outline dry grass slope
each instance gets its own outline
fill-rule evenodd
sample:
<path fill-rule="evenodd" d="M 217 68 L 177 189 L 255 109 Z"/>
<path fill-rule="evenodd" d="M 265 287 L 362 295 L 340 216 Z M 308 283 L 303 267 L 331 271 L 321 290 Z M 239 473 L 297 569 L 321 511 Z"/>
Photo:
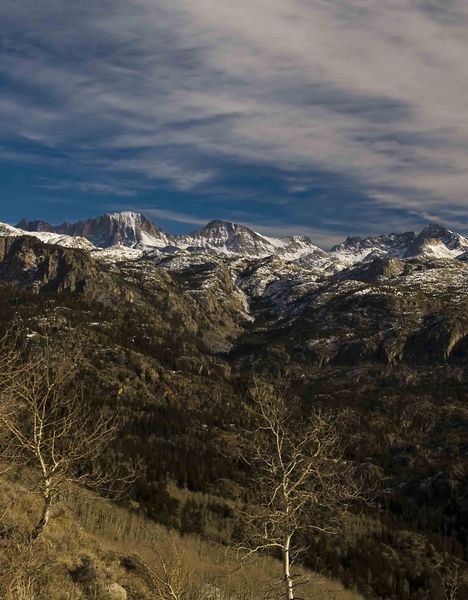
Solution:
<path fill-rule="evenodd" d="M 0 598 L 8 600 L 268 600 L 281 597 L 276 584 L 280 571 L 278 562 L 268 557 L 259 557 L 245 564 L 241 563 L 234 552 L 219 545 L 193 536 L 181 536 L 147 520 L 134 511 L 117 507 L 92 495 L 77 492 L 67 503 L 57 507 L 49 527 L 40 538 L 31 544 L 25 540 L 40 508 L 38 499 L 18 482 L 2 478 L 0 482 Z M 343 589 L 340 584 L 309 572 L 310 580 L 300 591 L 300 597 L 309 600 L 359 600 L 363 597 Z"/>

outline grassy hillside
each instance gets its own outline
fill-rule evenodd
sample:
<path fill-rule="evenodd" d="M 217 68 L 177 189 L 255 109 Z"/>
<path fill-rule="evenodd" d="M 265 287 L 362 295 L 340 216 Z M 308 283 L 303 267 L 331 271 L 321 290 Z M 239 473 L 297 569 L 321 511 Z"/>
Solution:
<path fill-rule="evenodd" d="M 0 597 L 5 600 L 166 600 L 258 600 L 275 597 L 275 590 L 280 572 L 279 562 L 267 557 L 258 557 L 243 564 L 234 551 L 218 544 L 190 535 L 182 536 L 150 521 L 138 514 L 135 507 L 127 509 L 117 507 L 92 495 L 76 490 L 67 502 L 56 508 L 50 526 L 38 540 L 31 544 L 26 541 L 26 536 L 37 516 L 39 508 L 37 498 L 19 482 L 1 478 L 0 483 Z M 311 581 L 301 590 L 302 597 L 320 600 L 359 600 L 363 597 L 345 589 L 337 582 L 313 573 L 303 571 Z M 175 589 L 173 596 L 169 591 L 169 584 Z"/>

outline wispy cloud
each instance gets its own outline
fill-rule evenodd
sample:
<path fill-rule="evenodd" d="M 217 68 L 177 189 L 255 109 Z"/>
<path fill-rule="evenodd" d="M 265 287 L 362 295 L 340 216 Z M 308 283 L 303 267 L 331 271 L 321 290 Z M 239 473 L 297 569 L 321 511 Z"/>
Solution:
<path fill-rule="evenodd" d="M 138 211 L 153 219 L 161 219 L 169 221 L 191 225 L 203 226 L 207 224 L 207 220 L 194 215 L 163 209 L 141 208 L 137 208 Z M 121 210 L 123 207 L 119 205 L 118 210 Z"/>
<path fill-rule="evenodd" d="M 298 194 L 315 189 L 307 173 L 322 170 L 348 179 L 350 185 L 368 195 L 377 207 L 407 209 L 408 220 L 433 218 L 461 224 L 468 199 L 468 79 L 466 75 L 468 5 L 465 0 L 393 0 L 387 3 L 376 0 L 171 0 L 137 0 L 102 3 L 85 0 L 64 10 L 59 0 L 39 4 L 33 0 L 4 0 L 0 6 L 0 19 L 2 23 L 0 69 L 8 85 L 0 103 L 2 143 L 19 139 L 66 151 L 71 161 L 98 166 L 106 173 L 136 174 L 150 181 L 164 180 L 178 190 L 211 189 L 241 165 L 257 165 L 279 170 L 287 193 Z M 313 203 L 313 192 L 302 201 Z"/>
<path fill-rule="evenodd" d="M 313 228 L 302 225 L 284 225 L 277 221 L 266 221 L 262 219 L 263 223 L 260 225 L 254 222 L 247 221 L 251 215 L 247 213 L 239 213 L 233 214 L 231 213 L 224 216 L 225 220 L 238 220 L 245 226 L 266 236 L 283 237 L 294 235 L 306 235 L 313 239 L 315 243 L 325 248 L 329 248 L 333 245 L 342 241 L 342 236 L 331 229 L 324 228 Z M 152 219 L 159 220 L 159 219 L 179 223 L 196 226 L 202 226 L 206 225 L 208 221 L 195 215 L 168 210 L 136 207 L 137 210 Z M 121 210 L 123 206 L 115 206 L 116 210 Z"/>
<path fill-rule="evenodd" d="M 38 187 L 48 190 L 60 191 L 73 190 L 78 190 L 85 193 L 90 193 L 100 195 L 106 195 L 126 197 L 130 198 L 137 195 L 137 191 L 131 188 L 129 184 L 125 185 L 120 181 L 114 183 L 105 183 L 98 181 L 92 181 L 69 179 L 61 178 L 63 179 L 43 178 L 39 179 Z"/>

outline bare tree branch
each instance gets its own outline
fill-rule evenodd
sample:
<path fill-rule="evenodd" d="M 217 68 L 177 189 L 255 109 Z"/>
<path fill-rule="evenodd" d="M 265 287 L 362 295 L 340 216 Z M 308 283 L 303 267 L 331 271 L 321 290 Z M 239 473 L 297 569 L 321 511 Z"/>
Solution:
<path fill-rule="evenodd" d="M 246 542 L 238 545 L 244 559 L 260 551 L 276 551 L 280 553 L 283 563 L 283 598 L 290 600 L 299 599 L 295 591 L 303 582 L 302 576 L 291 573 L 291 567 L 302 549 L 298 544 L 301 534 L 311 531 L 332 535 L 338 533 L 343 514 L 355 503 L 364 498 L 355 466 L 344 458 L 342 419 L 337 415 L 315 411 L 306 419 L 294 414 L 291 405 L 272 383 L 255 378 L 252 385 L 247 410 L 252 423 L 251 429 L 242 433 L 247 446 L 243 458 L 251 467 L 253 475 L 250 500 L 244 508 L 238 508 L 246 534 Z"/>
<path fill-rule="evenodd" d="M 79 354 L 65 351 L 47 343 L 25 359 L 15 348 L 3 347 L 0 359 L 0 426 L 7 435 L 7 442 L 3 446 L 3 456 L 18 465 L 31 468 L 36 477 L 35 490 L 39 492 L 43 501 L 41 516 L 30 535 L 31 540 L 37 539 L 47 525 L 53 504 L 63 496 L 66 488 L 75 483 L 101 490 L 114 483 L 115 475 L 100 468 L 98 459 L 117 433 L 117 424 L 112 416 L 97 410 L 92 411 L 84 400 L 77 376 L 78 372 Z"/>

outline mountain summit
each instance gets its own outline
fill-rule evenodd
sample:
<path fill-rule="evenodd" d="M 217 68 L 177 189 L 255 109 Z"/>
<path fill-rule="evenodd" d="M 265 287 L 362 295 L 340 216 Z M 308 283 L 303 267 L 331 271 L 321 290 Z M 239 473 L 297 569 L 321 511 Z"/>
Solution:
<path fill-rule="evenodd" d="M 427 226 L 418 234 L 413 232 L 397 233 L 363 238 L 359 237 L 348 237 L 345 241 L 331 249 L 331 253 L 340 258 L 352 262 L 369 261 L 379 257 L 400 258 L 422 257 L 433 258 L 453 258 L 468 250 L 468 239 L 439 225 L 432 224 Z"/>
<path fill-rule="evenodd" d="M 464 237 L 441 226 L 437 225 L 427 225 L 414 240 L 405 253 L 405 257 L 425 256 L 435 258 L 450 258 L 462 254 L 468 250 L 468 240 Z"/>
<path fill-rule="evenodd" d="M 32 221 L 24 217 L 15 227 L 24 231 L 35 232 L 44 232 L 53 233 L 55 232 L 54 227 L 45 221 L 41 220 L 36 220 Z"/>
<path fill-rule="evenodd" d="M 185 236 L 178 236 L 176 239 L 176 245 L 193 251 L 201 249 L 229 254 L 233 254 L 251 256 L 266 256 L 272 254 L 275 248 L 274 240 L 261 235 L 245 226 L 221 220 L 213 220 L 200 230 Z"/>
<path fill-rule="evenodd" d="M 349 237 L 342 243 L 333 247 L 330 252 L 341 258 L 353 262 L 358 262 L 362 260 L 371 260 L 382 256 L 395 257 L 400 257 L 404 256 L 409 246 L 413 243 L 417 235 L 413 232 L 406 232 L 401 234 L 393 233 L 384 235 L 365 237 Z"/>
<path fill-rule="evenodd" d="M 50 231 L 66 235 L 83 237 L 92 242 L 95 246 L 104 248 L 116 245 L 131 247 L 141 246 L 146 247 L 159 247 L 168 245 L 168 238 L 161 230 L 142 214 L 136 212 L 124 211 L 104 215 L 99 217 L 73 223 L 65 222 L 56 226 L 52 226 L 42 221 L 29 221 L 24 219 L 16 226 L 27 231 Z"/>

